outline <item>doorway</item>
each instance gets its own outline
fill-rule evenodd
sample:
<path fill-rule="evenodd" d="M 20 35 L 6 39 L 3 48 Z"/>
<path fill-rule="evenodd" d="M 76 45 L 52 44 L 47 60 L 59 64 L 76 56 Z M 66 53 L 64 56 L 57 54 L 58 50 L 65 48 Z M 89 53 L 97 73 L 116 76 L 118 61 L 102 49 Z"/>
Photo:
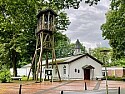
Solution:
<path fill-rule="evenodd" d="M 84 69 L 84 80 L 90 80 L 90 69 Z"/>

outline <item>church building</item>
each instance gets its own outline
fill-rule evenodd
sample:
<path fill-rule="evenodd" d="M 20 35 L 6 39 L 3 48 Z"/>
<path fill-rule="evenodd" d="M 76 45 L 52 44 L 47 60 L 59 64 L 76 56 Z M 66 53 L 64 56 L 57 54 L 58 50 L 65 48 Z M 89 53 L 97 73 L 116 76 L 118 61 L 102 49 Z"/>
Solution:
<path fill-rule="evenodd" d="M 67 80 L 74 79 L 90 80 L 91 80 L 102 77 L 102 65 L 103 63 L 98 60 L 94 57 L 88 54 L 89 53 L 83 54 L 81 52 L 81 44 L 78 39 L 77 39 L 74 52 L 74 55 L 69 57 L 62 58 L 57 60 L 59 70 L 61 78 L 62 79 L 66 80 L 67 78 Z M 58 78 L 57 69 L 56 71 L 56 67 L 54 64 L 53 73 L 53 77 Z"/>

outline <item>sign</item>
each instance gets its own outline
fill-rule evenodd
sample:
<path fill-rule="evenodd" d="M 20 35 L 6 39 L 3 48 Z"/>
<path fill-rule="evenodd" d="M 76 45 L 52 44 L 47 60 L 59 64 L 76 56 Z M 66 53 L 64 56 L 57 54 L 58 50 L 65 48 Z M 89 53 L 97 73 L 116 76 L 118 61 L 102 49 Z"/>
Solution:
<path fill-rule="evenodd" d="M 45 69 L 45 75 L 50 76 L 52 76 L 52 69 Z"/>

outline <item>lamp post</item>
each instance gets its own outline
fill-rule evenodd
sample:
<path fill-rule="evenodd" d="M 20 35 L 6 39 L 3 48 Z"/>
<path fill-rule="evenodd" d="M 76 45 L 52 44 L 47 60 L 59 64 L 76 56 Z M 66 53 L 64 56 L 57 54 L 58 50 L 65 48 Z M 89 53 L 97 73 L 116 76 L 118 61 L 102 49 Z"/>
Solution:
<path fill-rule="evenodd" d="M 106 49 L 99 51 L 104 54 L 103 61 L 105 65 L 105 70 L 106 76 L 105 74 L 106 82 L 106 94 L 108 94 L 108 89 L 107 76 L 108 76 L 107 73 L 106 61 L 105 58 L 107 54 L 110 50 Z"/>

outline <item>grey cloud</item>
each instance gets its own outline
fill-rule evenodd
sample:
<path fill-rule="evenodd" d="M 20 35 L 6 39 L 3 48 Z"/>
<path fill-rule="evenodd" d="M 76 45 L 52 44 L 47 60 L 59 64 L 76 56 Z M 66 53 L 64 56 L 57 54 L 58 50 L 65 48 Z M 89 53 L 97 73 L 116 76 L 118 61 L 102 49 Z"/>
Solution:
<path fill-rule="evenodd" d="M 99 5 L 95 7 L 97 9 L 101 11 L 107 11 L 107 7 L 103 5 Z"/>
<path fill-rule="evenodd" d="M 102 35 L 102 33 L 100 29 L 101 23 L 102 25 L 105 21 L 105 14 L 108 9 L 109 4 L 110 3 L 106 1 L 108 0 L 101 0 L 101 1 L 97 6 L 93 6 L 91 7 L 83 3 L 81 3 L 81 7 L 77 10 L 75 10 L 71 9 L 66 11 L 67 12 L 69 17 L 71 21 L 71 23 L 66 32 L 63 32 L 72 40 L 70 41 L 75 42 L 77 38 L 78 39 L 82 42 L 85 43 L 85 42 L 89 44 L 89 43 L 93 45 L 93 42 L 95 45 L 95 43 L 99 44 L 97 43 L 102 43 L 103 47 L 105 44 L 105 46 L 109 46 L 108 43 L 108 41 L 103 40 L 101 33 Z"/>

